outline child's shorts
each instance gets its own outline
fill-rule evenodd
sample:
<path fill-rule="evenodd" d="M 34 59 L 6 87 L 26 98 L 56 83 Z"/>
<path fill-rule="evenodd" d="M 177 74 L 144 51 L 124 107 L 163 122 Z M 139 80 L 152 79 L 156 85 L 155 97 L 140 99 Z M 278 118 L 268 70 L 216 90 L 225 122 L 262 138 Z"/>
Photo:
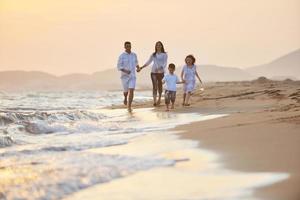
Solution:
<path fill-rule="evenodd" d="M 165 90 L 165 104 L 170 104 L 170 100 L 173 104 L 175 102 L 176 96 L 176 91 L 173 91 Z"/>

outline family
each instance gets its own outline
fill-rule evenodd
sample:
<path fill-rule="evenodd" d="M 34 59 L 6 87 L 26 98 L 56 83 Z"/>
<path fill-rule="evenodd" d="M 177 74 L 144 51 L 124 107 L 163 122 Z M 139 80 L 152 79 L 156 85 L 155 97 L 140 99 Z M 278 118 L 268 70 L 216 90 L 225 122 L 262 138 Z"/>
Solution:
<path fill-rule="evenodd" d="M 181 75 L 181 81 L 177 76 L 174 72 L 175 72 L 175 66 L 172 62 L 168 66 L 168 74 L 166 71 L 168 56 L 165 50 L 163 45 L 161 41 L 156 42 L 155 47 L 155 51 L 151 54 L 149 59 L 144 65 L 140 67 L 138 63 L 137 55 L 131 51 L 131 44 L 128 40 L 124 44 L 125 51 L 119 57 L 117 67 L 120 72 L 121 70 L 121 78 L 123 89 L 124 101 L 124 105 L 127 105 L 128 111 L 131 112 L 132 110 L 132 103 L 134 95 L 134 91 L 136 83 L 136 72 L 140 72 L 144 68 L 148 66 L 152 63 L 151 76 L 152 83 L 153 87 L 153 106 L 160 106 L 163 89 L 163 84 L 166 84 L 164 98 L 165 96 L 166 111 L 169 111 L 169 107 L 171 102 L 171 109 L 174 109 L 174 105 L 176 96 L 176 84 L 184 84 L 183 87 L 184 90 L 182 106 L 189 106 L 190 97 L 192 92 L 195 88 L 196 84 L 196 76 L 201 84 L 202 82 L 199 75 L 197 72 L 195 63 L 196 59 L 193 55 L 186 56 L 185 60 L 185 64 L 182 70 Z"/>

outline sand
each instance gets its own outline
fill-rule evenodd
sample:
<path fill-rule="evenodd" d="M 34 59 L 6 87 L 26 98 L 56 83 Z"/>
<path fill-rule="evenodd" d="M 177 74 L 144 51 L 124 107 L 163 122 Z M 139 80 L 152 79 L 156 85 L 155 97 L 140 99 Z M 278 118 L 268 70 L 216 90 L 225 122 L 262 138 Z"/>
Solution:
<path fill-rule="evenodd" d="M 220 118 L 179 126 L 175 129 L 182 139 L 188 139 L 199 141 L 199 148 L 208 150 L 216 153 L 220 155 L 222 164 L 228 169 L 243 172 L 289 173 L 289 178 L 277 183 L 263 187 L 258 187 L 255 191 L 254 196 L 259 199 L 276 200 L 300 200 L 300 81 L 273 81 L 263 78 L 254 81 L 236 82 L 225 82 L 209 83 L 197 88 L 192 97 L 190 107 L 181 107 L 182 93 L 178 90 L 175 109 L 170 112 L 197 112 L 203 114 L 230 114 Z M 138 108 L 151 107 L 152 102 L 147 102 L 143 103 L 135 103 L 133 108 Z M 164 111 L 166 106 L 162 105 L 154 109 L 157 111 Z M 122 184 L 135 182 L 123 180 Z M 113 108 L 119 108 L 123 106 L 113 106 Z M 204 91 L 199 89 L 204 86 Z"/>
<path fill-rule="evenodd" d="M 183 130 L 182 137 L 200 141 L 200 147 L 217 152 L 222 156 L 222 160 L 227 168 L 241 171 L 254 172 L 286 172 L 290 174 L 290 178 L 286 180 L 264 188 L 259 188 L 256 195 L 260 198 L 274 200 L 279 199 L 300 200 L 300 82 L 290 81 L 272 81 L 263 79 L 259 79 L 251 82 L 238 82 L 218 83 L 207 85 L 203 93 L 198 89 L 192 97 L 192 106 L 189 108 L 182 108 L 177 102 L 177 111 L 184 112 L 187 110 L 208 113 L 221 112 L 223 113 L 232 113 L 225 117 L 207 121 L 203 121 L 178 127 L 177 130 Z"/>
<path fill-rule="evenodd" d="M 290 177 L 286 180 L 266 187 L 260 188 L 256 191 L 256 196 L 260 198 L 274 200 L 278 199 L 293 200 L 300 200 L 300 81 L 284 80 L 286 81 L 274 81 L 262 78 L 253 81 L 235 82 L 223 82 L 211 83 L 199 86 L 192 97 L 190 107 L 181 107 L 182 95 L 181 91 L 177 92 L 177 100 L 174 112 L 226 113 L 231 114 L 227 116 L 212 120 L 198 122 L 177 127 L 176 130 L 182 130 L 181 137 L 200 141 L 199 147 L 214 151 L 222 156 L 222 161 L 227 168 L 240 171 L 251 172 L 284 172 L 289 173 Z M 149 106 L 149 103 L 135 105 L 141 107 Z M 162 105 L 155 110 L 162 110 L 166 108 Z M 204 87 L 204 91 L 199 89 Z"/>

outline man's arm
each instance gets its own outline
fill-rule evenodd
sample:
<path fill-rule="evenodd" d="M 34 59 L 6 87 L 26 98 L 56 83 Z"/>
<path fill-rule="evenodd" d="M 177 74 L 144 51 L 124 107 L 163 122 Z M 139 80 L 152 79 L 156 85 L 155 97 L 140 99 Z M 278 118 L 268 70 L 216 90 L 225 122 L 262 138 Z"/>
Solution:
<path fill-rule="evenodd" d="M 125 69 L 124 70 L 123 62 L 123 58 L 121 54 L 119 57 L 117 66 L 118 70 L 128 74 L 130 74 L 130 71 Z"/>

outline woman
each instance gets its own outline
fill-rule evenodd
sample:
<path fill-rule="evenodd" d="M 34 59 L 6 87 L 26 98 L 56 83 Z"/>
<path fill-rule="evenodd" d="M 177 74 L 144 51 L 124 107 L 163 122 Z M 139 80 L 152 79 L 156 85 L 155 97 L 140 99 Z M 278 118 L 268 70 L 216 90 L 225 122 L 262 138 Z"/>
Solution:
<path fill-rule="evenodd" d="M 149 59 L 143 66 L 138 69 L 138 72 L 142 70 L 144 68 L 149 65 L 153 62 L 152 68 L 151 71 L 151 77 L 153 88 L 153 105 L 155 106 L 160 105 L 162 93 L 162 79 L 163 79 L 168 57 L 164 49 L 164 47 L 161 41 L 157 41 L 155 45 L 155 52 L 151 55 Z M 157 92 L 158 94 L 158 101 L 157 98 Z"/>

